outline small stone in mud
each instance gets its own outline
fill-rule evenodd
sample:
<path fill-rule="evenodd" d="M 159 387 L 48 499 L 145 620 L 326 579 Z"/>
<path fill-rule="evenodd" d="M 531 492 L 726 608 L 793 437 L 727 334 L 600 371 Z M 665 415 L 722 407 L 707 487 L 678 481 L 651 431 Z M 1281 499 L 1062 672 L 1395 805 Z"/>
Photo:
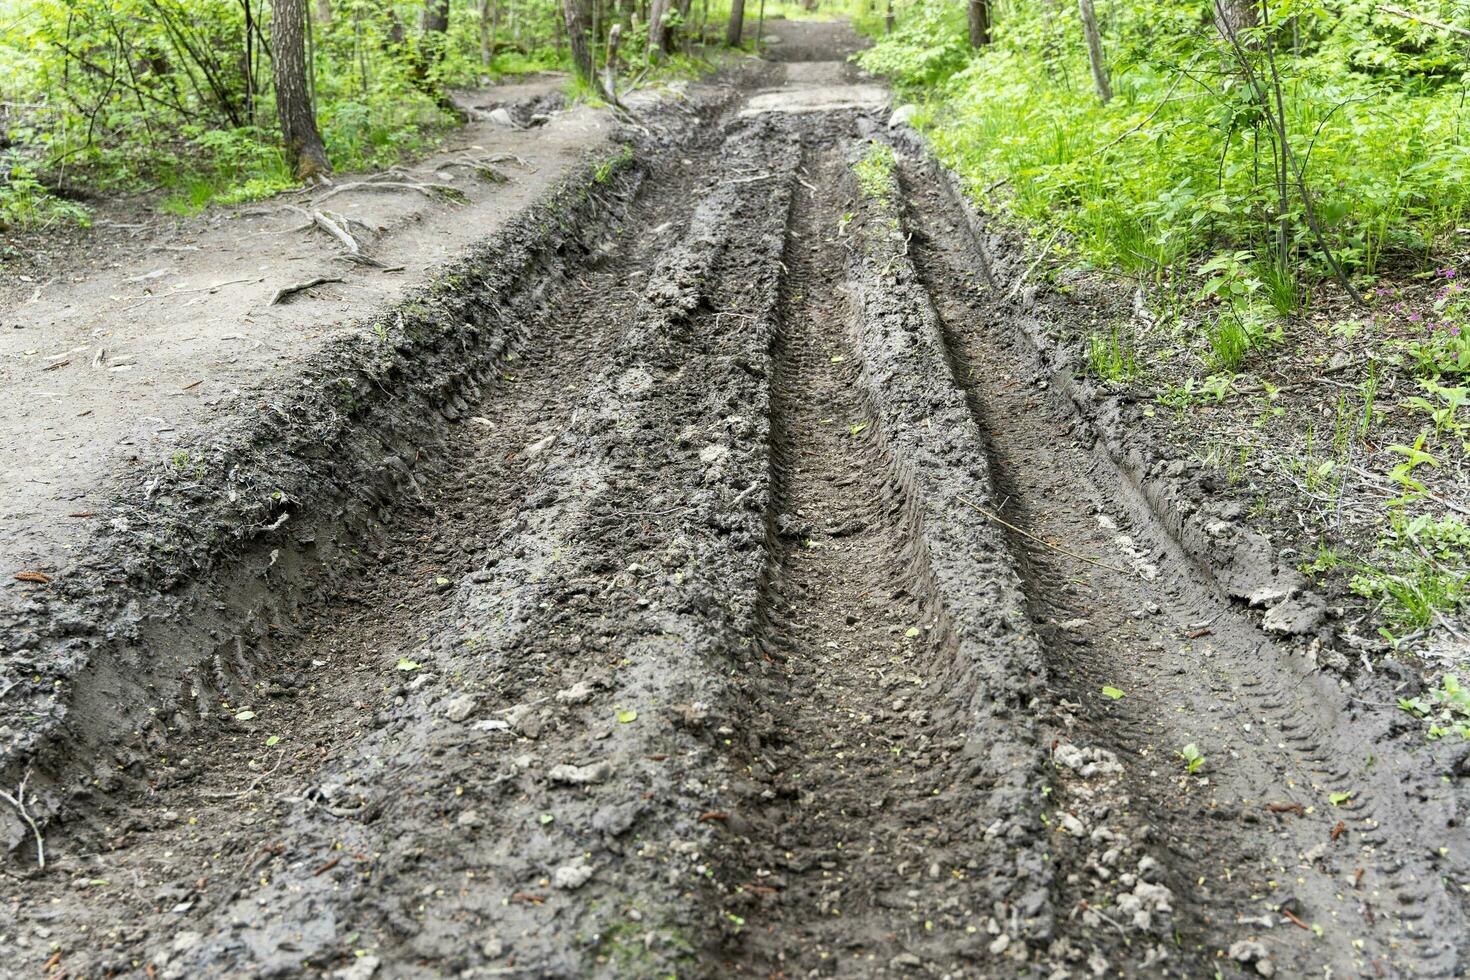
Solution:
<path fill-rule="evenodd" d="M 1258 941 L 1250 940 L 1240 940 L 1230 946 L 1228 952 L 1230 957 L 1236 961 L 1246 965 L 1254 964 L 1257 973 L 1264 977 L 1270 977 L 1274 975 L 1274 963 L 1269 959 L 1268 952 L 1263 944 Z"/>
<path fill-rule="evenodd" d="M 525 449 L 522 455 L 524 459 L 529 460 L 534 458 L 549 448 L 554 442 L 557 435 L 553 433 L 533 443 Z"/>
<path fill-rule="evenodd" d="M 476 810 L 471 809 L 461 813 L 456 822 L 458 826 L 468 829 L 473 829 L 483 825 L 483 821 Z"/>
<path fill-rule="evenodd" d="M 591 700 L 596 690 L 591 683 L 585 680 L 580 681 L 568 688 L 556 692 L 555 699 L 558 703 L 573 705 L 583 704 Z"/>
<path fill-rule="evenodd" d="M 462 722 L 472 714 L 475 708 L 476 700 L 473 695 L 465 694 L 450 699 L 445 705 L 445 715 L 450 721 L 458 723 Z"/>
<path fill-rule="evenodd" d="M 567 764 L 559 764 L 551 769 L 548 775 L 553 783 L 572 785 L 584 785 L 603 782 L 612 775 L 613 768 L 610 763 L 603 761 L 585 766 L 578 766 Z"/>
<path fill-rule="evenodd" d="M 564 890 L 575 890 L 587 882 L 593 876 L 593 867 L 580 861 L 558 867 L 553 874 L 553 887 Z"/>
<path fill-rule="evenodd" d="M 338 980 L 369 980 L 376 972 L 380 964 L 378 957 L 368 955 L 357 958 L 352 964 L 333 973 L 332 976 Z"/>

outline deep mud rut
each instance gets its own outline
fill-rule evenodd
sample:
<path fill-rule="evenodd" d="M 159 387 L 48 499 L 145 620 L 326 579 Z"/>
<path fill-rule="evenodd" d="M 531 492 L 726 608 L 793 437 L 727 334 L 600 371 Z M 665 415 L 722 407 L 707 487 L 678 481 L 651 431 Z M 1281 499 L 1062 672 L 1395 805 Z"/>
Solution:
<path fill-rule="evenodd" d="M 901 152 L 897 183 L 879 199 L 860 192 L 851 168 L 886 132 L 830 33 L 786 24 L 800 70 L 777 64 L 681 145 L 642 145 L 650 166 L 626 215 L 535 289 L 534 317 L 442 441 L 422 447 L 398 499 L 379 502 L 377 524 L 334 558 L 336 587 L 275 626 L 267 660 L 223 660 L 158 709 L 167 726 L 144 762 L 118 755 L 128 779 L 98 779 L 46 828 L 47 869 L 21 845 L 2 869 L 0 927 L 9 973 L 78 976 L 715 976 L 1460 975 L 1466 953 L 1464 896 L 1440 849 L 1460 846 L 1454 799 L 1398 762 L 1385 711 L 1363 710 L 1286 654 L 1211 585 L 1207 559 L 1186 555 L 1087 433 L 1017 325 L 991 307 L 963 219 L 923 161 Z M 1191 777 L 1176 754 L 1189 742 L 1207 757 Z"/>

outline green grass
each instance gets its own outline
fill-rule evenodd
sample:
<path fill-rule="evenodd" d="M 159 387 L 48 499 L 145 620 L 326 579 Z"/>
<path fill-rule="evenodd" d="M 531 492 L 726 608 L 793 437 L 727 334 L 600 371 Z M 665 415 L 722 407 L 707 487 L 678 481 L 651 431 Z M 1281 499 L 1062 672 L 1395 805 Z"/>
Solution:
<path fill-rule="evenodd" d="M 874 143 L 868 149 L 860 161 L 855 165 L 854 170 L 860 193 L 864 197 L 887 204 L 897 192 L 896 159 L 891 147 L 883 143 Z"/>
<path fill-rule="evenodd" d="M 1135 346 L 1132 336 L 1126 333 L 1121 326 L 1114 324 L 1106 332 L 1096 331 L 1090 335 L 1088 343 L 1088 365 L 1092 374 L 1100 379 L 1112 382 L 1121 382 L 1135 377 L 1139 372 Z"/>

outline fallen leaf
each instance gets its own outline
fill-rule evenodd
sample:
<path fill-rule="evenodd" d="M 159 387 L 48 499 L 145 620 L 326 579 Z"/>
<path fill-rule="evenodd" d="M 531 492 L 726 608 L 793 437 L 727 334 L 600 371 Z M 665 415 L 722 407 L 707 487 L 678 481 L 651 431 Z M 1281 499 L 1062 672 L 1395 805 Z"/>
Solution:
<path fill-rule="evenodd" d="M 619 711 L 616 716 L 619 723 L 630 723 L 634 721 L 638 718 L 638 712 L 632 708 L 627 710 Z"/>
<path fill-rule="evenodd" d="M 421 664 L 405 657 L 400 657 L 396 666 L 397 670 L 405 672 L 412 672 L 421 669 Z"/>
<path fill-rule="evenodd" d="M 1108 686 L 1104 686 L 1101 690 L 1102 695 L 1107 698 L 1113 700 L 1117 700 L 1122 698 L 1126 695 L 1124 691 L 1115 687 Z"/>
<path fill-rule="evenodd" d="M 238 712 L 235 716 L 236 720 L 247 721 L 256 718 L 256 713 L 248 709 Z"/>
<path fill-rule="evenodd" d="M 1330 839 L 1335 842 L 1347 829 L 1345 822 L 1340 820 L 1333 828 L 1330 834 Z"/>

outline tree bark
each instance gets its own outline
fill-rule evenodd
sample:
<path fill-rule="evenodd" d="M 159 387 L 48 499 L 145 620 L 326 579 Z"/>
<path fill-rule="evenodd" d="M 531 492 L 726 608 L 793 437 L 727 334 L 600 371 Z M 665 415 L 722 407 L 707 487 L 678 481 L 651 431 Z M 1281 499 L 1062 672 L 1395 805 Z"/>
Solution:
<path fill-rule="evenodd" d="M 425 35 L 443 35 L 447 33 L 449 21 L 449 0 L 426 0 L 423 12 L 421 26 Z"/>
<path fill-rule="evenodd" d="M 327 26 L 332 22 L 333 14 L 331 0 L 314 0 L 314 11 L 316 23 L 323 26 Z"/>
<path fill-rule="evenodd" d="M 1106 64 L 1103 53 L 1100 32 L 1092 0 L 1079 0 L 1079 5 L 1093 79 L 1101 101 L 1106 104 L 1113 97 Z"/>
<path fill-rule="evenodd" d="M 652 0 L 649 16 L 648 35 L 649 55 L 655 57 L 667 52 L 668 36 L 663 20 L 668 7 L 668 0 Z"/>
<path fill-rule="evenodd" d="M 588 38 L 589 14 L 587 7 L 588 0 L 563 0 L 562 5 L 573 64 L 578 79 L 582 82 L 596 87 L 597 83 L 594 73 L 591 51 Z"/>
<path fill-rule="evenodd" d="M 618 53 L 622 32 L 622 25 L 614 23 L 609 30 L 607 42 L 606 57 L 603 80 L 604 93 L 610 103 L 615 106 L 619 105 L 617 93 L 617 71 Z"/>
<path fill-rule="evenodd" d="M 489 66 L 493 60 L 496 37 L 496 31 L 499 14 L 499 4 L 494 0 L 479 0 L 479 31 L 480 61 L 483 66 Z"/>
<path fill-rule="evenodd" d="M 978 49 L 991 43 L 991 11 L 990 0 L 968 0 L 968 15 L 969 41 L 972 48 Z"/>
<path fill-rule="evenodd" d="M 1223 36 L 1239 37 L 1242 46 L 1248 48 L 1253 45 L 1253 39 L 1240 37 L 1241 33 L 1257 26 L 1257 17 L 1255 0 L 1217 0 L 1214 4 L 1214 15 L 1217 28 Z"/>
<path fill-rule="evenodd" d="M 726 37 L 726 44 L 730 47 L 738 47 L 742 39 L 744 15 L 744 0 L 731 0 L 731 8 Z"/>
<path fill-rule="evenodd" d="M 296 178 L 307 182 L 330 172 L 330 166 L 316 122 L 307 82 L 305 45 L 306 19 L 304 0 L 272 0 L 271 36 L 273 53 L 272 70 L 276 102 L 287 163 Z"/>

